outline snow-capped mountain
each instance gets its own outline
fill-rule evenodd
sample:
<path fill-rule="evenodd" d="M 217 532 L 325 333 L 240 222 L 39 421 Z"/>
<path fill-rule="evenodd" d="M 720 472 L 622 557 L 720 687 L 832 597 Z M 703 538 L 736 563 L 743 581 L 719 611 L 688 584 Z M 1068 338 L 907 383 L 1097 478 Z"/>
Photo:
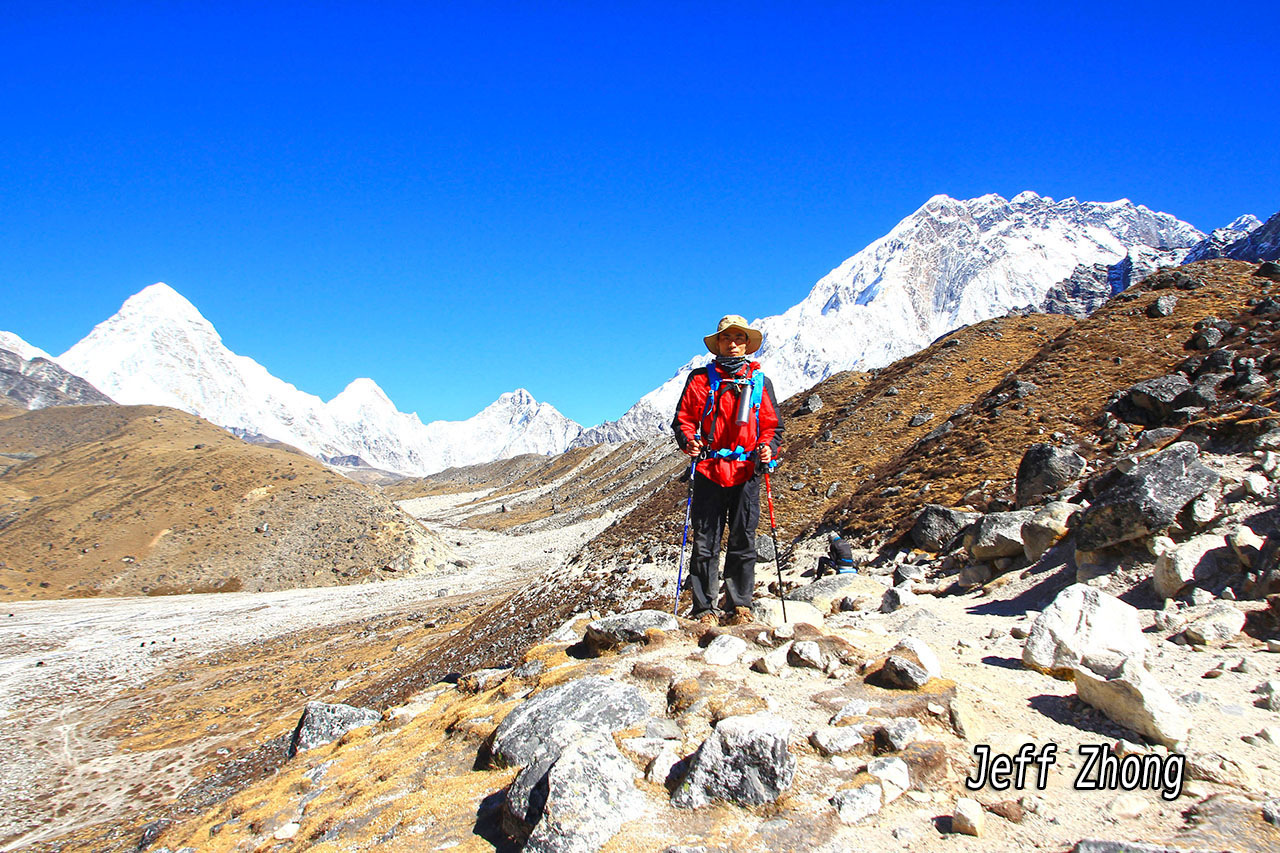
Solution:
<path fill-rule="evenodd" d="M 1070 277 L 1080 264 L 1110 266 L 1131 255 L 1136 246 L 1160 250 L 1191 247 L 1205 236 L 1195 228 L 1173 217 L 1124 200 L 1106 203 L 1051 199 L 1026 191 L 1009 200 L 993 194 L 962 201 L 938 194 L 883 236 L 818 281 L 806 298 L 783 314 L 755 321 L 765 340 L 757 356 L 782 399 L 842 370 L 877 368 L 918 350 L 948 331 L 1028 305 L 1040 305 L 1051 287 Z M 709 360 L 706 352 L 696 356 L 663 385 L 643 397 L 621 419 L 585 431 L 577 443 L 635 438 L 667 427 L 687 372 Z"/>
<path fill-rule="evenodd" d="M 1192 247 L 1185 257 L 1182 263 L 1189 263 L 1212 258 L 1222 257 L 1225 249 L 1232 244 L 1247 236 L 1261 226 L 1262 222 L 1250 213 L 1241 216 L 1225 227 L 1216 229 L 1199 243 Z"/>
<path fill-rule="evenodd" d="M 0 331 L 0 349 L 6 350 L 19 356 L 27 362 L 36 358 L 42 358 L 50 361 L 54 360 L 53 356 L 41 349 L 32 345 L 16 334 L 5 331 Z"/>
<path fill-rule="evenodd" d="M 56 360 L 65 368 L 84 377 L 120 403 L 165 405 L 188 411 L 241 434 L 271 437 L 322 458 L 356 456 L 374 467 L 410 475 L 425 475 L 448 467 L 484 462 L 522 453 L 562 452 L 581 431 L 580 426 L 522 389 L 502 396 L 478 415 L 464 421 L 422 423 L 415 414 L 401 413 L 373 379 L 356 379 L 328 403 L 270 374 L 261 364 L 227 350 L 215 329 L 189 301 L 165 284 L 157 282 L 130 298 L 116 313 Z"/>

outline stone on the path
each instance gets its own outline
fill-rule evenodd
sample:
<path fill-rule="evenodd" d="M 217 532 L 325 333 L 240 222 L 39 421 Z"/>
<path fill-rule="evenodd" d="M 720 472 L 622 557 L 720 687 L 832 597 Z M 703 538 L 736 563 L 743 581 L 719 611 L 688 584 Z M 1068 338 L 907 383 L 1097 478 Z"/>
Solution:
<path fill-rule="evenodd" d="M 1024 523 L 1021 531 L 1024 556 L 1033 563 L 1041 558 L 1048 549 L 1065 537 L 1070 530 L 1073 521 L 1083 508 L 1079 505 L 1062 501 L 1053 501 L 1040 508 Z"/>
<path fill-rule="evenodd" d="M 511 711 L 494 732 L 490 748 L 493 759 L 500 766 L 526 766 L 542 751 L 554 725 L 562 720 L 573 720 L 588 728 L 612 733 L 649 717 L 649 705 L 637 688 L 606 677 L 591 676 L 550 687 L 525 701 Z"/>
<path fill-rule="evenodd" d="M 889 650 L 889 654 L 905 653 L 916 661 L 924 670 L 928 678 L 934 678 L 941 677 L 941 668 L 939 660 L 935 652 L 923 641 L 915 637 L 905 637 Z"/>
<path fill-rule="evenodd" d="M 878 782 L 866 782 L 855 786 L 837 791 L 830 801 L 837 811 L 840 821 L 844 824 L 855 824 L 880 811 L 883 799 L 883 789 Z"/>
<path fill-rule="evenodd" d="M 1017 469 L 1015 493 L 1016 505 L 1020 508 L 1028 506 L 1068 485 L 1084 471 L 1086 462 L 1082 456 L 1074 451 L 1045 443 L 1038 443 L 1030 446 L 1025 453 Z"/>
<path fill-rule="evenodd" d="M 726 666 L 735 663 L 746 650 L 748 645 L 746 641 L 731 634 L 722 634 L 714 639 L 703 651 L 703 658 L 706 663 L 718 666 Z"/>
<path fill-rule="evenodd" d="M 908 765 L 902 758 L 895 756 L 884 756 L 868 762 L 867 773 L 878 779 L 882 787 L 885 805 L 894 801 L 911 787 L 910 772 Z"/>
<path fill-rule="evenodd" d="M 918 598 L 915 594 L 911 592 L 907 584 L 897 586 L 884 590 L 879 610 L 883 613 L 890 613 L 902 608 L 916 603 Z"/>
<path fill-rule="evenodd" d="M 980 803 L 972 798 L 958 798 L 952 817 L 952 831 L 958 833 L 981 838 L 985 828 L 985 814 Z"/>
<path fill-rule="evenodd" d="M 811 605 L 822 613 L 831 613 L 837 604 L 847 598 L 864 599 L 869 607 L 878 606 L 886 588 L 883 584 L 864 574 L 845 573 L 824 577 L 791 591 L 787 596 L 788 615 L 791 614 L 792 602 L 803 602 Z"/>
<path fill-rule="evenodd" d="M 1241 564 L 1247 568 L 1252 568 L 1258 559 L 1266 540 L 1247 526 L 1241 524 L 1227 535 L 1227 541 Z"/>
<path fill-rule="evenodd" d="M 591 622 L 587 626 L 584 638 L 588 648 L 594 656 L 627 644 L 644 642 L 647 630 L 654 629 L 669 633 L 677 631 L 680 625 L 673 615 L 664 611 L 650 610 L 641 610 L 633 612 L 604 617 Z"/>
<path fill-rule="evenodd" d="M 821 670 L 825 668 L 827 659 L 818 643 L 810 640 L 792 642 L 788 655 L 788 662 L 791 666 L 812 668 Z"/>
<path fill-rule="evenodd" d="M 819 753 L 825 756 L 845 755 L 869 752 L 873 749 L 876 732 L 882 727 L 883 722 L 877 719 L 851 725 L 830 727 L 817 730 L 810 735 L 809 741 Z"/>
<path fill-rule="evenodd" d="M 1077 694 L 1082 701 L 1098 709 L 1112 720 L 1156 742 L 1175 749 L 1185 743 L 1190 727 L 1190 720 L 1186 713 L 1173 699 L 1164 687 L 1137 661 L 1129 660 L 1111 672 L 1098 672 L 1087 666 L 1078 666 L 1075 671 Z"/>
<path fill-rule="evenodd" d="M 343 704 L 308 702 L 293 733 L 288 753 L 292 757 L 303 751 L 333 742 L 354 729 L 376 724 L 383 717 L 375 710 Z"/>
<path fill-rule="evenodd" d="M 830 722 L 833 726 L 839 724 L 842 720 L 865 716 L 869 714 L 870 708 L 870 703 L 863 699 L 851 699 L 842 706 L 831 718 Z"/>
<path fill-rule="evenodd" d="M 985 515 L 967 531 L 964 538 L 965 546 L 976 560 L 992 560 L 1002 557 L 1022 556 L 1024 552 L 1022 536 L 1022 526 L 1034 516 L 1030 510 L 1016 510 L 1018 511 L 989 513 Z"/>
<path fill-rule="evenodd" d="M 1256 787 L 1257 779 L 1252 770 L 1234 759 L 1217 753 L 1194 751 L 1186 752 L 1185 774 L 1187 779 L 1203 781 L 1246 789 Z"/>
<path fill-rule="evenodd" d="M 1188 641 L 1196 645 L 1220 646 L 1237 636 L 1244 628 L 1246 621 L 1246 615 L 1235 607 L 1225 602 L 1217 602 L 1208 612 L 1192 621 L 1184 630 L 1184 635 Z"/>
<path fill-rule="evenodd" d="M 823 624 L 824 616 L 815 606 L 802 601 L 787 601 L 785 605 L 785 619 L 783 612 L 783 602 L 777 599 L 766 598 L 754 600 L 752 607 L 752 617 L 754 622 L 774 627 L 789 623 L 804 623 L 819 627 Z"/>
<path fill-rule="evenodd" d="M 792 643 L 789 641 L 781 646 L 761 656 L 751 666 L 751 670 L 770 675 L 778 675 L 788 667 L 788 658 Z"/>
<path fill-rule="evenodd" d="M 1164 550 L 1157 559 L 1152 577 L 1152 587 L 1158 597 L 1165 599 L 1177 597 L 1188 585 L 1212 576 L 1218 572 L 1221 564 L 1220 559 L 1227 554 L 1226 538 L 1219 534 L 1203 534 Z"/>
<path fill-rule="evenodd" d="M 1090 551 L 1160 532 L 1172 524 L 1183 507 L 1219 482 L 1219 476 L 1200 462 L 1198 446 L 1188 440 L 1174 443 L 1140 462 L 1129 473 L 1116 473 L 1082 516 L 1077 529 L 1077 541 L 1080 548 Z"/>
<path fill-rule="evenodd" d="M 883 686 L 900 689 L 914 690 L 924 686 L 930 679 L 929 674 L 924 667 L 908 656 L 897 654 L 890 654 L 876 674 L 877 680 Z"/>
<path fill-rule="evenodd" d="M 977 513 L 965 512 L 933 504 L 925 507 L 917 517 L 909 533 L 910 540 L 921 550 L 935 553 L 949 550 L 960 534 L 972 523 L 980 517 Z"/>
<path fill-rule="evenodd" d="M 1148 649 L 1136 608 L 1106 593 L 1083 584 L 1073 584 L 1062 591 L 1034 622 L 1024 646 L 1022 660 L 1027 667 L 1059 677 L 1070 677 L 1074 667 L 1085 662 L 1105 668 L 1118 666 L 1123 660 L 1131 659 L 1144 664 Z"/>
<path fill-rule="evenodd" d="M 785 719 L 763 713 L 746 716 L 730 717 L 720 721 L 711 734 L 690 759 L 689 771 L 672 796 L 672 803 L 681 808 L 697 808 L 719 799 L 746 805 L 758 805 L 776 800 L 781 793 L 789 788 L 794 778 L 797 760 L 787 749 L 792 726 Z"/>
<path fill-rule="evenodd" d="M 900 752 L 916 741 L 923 737 L 924 729 L 920 721 L 912 717 L 900 717 L 892 719 L 880 726 L 875 735 L 878 744 L 895 752 Z"/>

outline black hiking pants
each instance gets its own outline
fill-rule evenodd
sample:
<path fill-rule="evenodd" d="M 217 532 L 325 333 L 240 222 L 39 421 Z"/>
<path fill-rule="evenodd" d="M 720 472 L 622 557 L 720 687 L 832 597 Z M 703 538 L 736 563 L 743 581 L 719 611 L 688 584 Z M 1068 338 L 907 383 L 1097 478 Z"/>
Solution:
<path fill-rule="evenodd" d="M 724 569 L 725 610 L 731 614 L 736 607 L 750 607 L 754 588 L 756 555 L 755 540 L 760 511 L 760 482 L 757 476 L 738 486 L 723 487 L 703 475 L 695 475 L 691 516 L 693 550 L 690 565 L 690 586 L 693 602 L 692 613 L 695 617 L 708 610 L 716 611 L 720 591 L 719 554 L 722 531 L 727 524 L 728 535 Z"/>

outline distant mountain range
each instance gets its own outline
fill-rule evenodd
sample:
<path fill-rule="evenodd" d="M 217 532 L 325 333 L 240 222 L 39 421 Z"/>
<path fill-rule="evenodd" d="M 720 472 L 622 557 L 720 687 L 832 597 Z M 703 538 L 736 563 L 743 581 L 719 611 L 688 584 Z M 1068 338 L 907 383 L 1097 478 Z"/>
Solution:
<path fill-rule="evenodd" d="M 1275 252 L 1280 214 L 1265 225 L 1247 215 L 1208 236 L 1176 218 L 1124 200 L 1106 203 L 1051 199 L 1026 191 L 1008 200 L 993 194 L 962 201 L 939 195 L 819 281 L 806 298 L 785 313 L 754 321 L 766 333 L 758 358 L 783 399 L 843 370 L 879 368 L 918 350 L 955 328 L 1022 308 L 1083 315 L 1154 268 L 1199 258 Z M 181 295 L 163 283 L 147 287 L 55 361 L 119 403 L 164 405 L 192 412 L 248 438 L 278 440 L 335 464 L 363 464 L 413 476 L 527 453 L 552 454 L 574 446 L 639 438 L 666 430 L 686 373 L 709 359 L 699 353 L 618 419 L 586 430 L 522 389 L 504 395 L 470 420 L 423 423 L 416 415 L 400 412 L 373 379 L 358 378 L 328 403 L 270 374 L 263 365 L 227 350 L 213 326 Z M 0 333 L 0 347 L 29 360 L 50 357 L 11 333 Z"/>

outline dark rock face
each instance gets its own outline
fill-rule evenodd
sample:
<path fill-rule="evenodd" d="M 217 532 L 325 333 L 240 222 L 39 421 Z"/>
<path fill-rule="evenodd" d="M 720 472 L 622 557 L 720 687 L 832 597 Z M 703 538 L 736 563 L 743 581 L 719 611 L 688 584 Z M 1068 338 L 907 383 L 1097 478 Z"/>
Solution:
<path fill-rule="evenodd" d="M 931 504 L 926 506 L 917 518 L 908 535 L 912 543 L 922 550 L 936 553 L 950 549 L 957 538 L 967 527 L 980 517 L 977 513 L 964 512 L 937 505 Z"/>
<path fill-rule="evenodd" d="M 1270 217 L 1262 226 L 1251 231 L 1248 235 L 1226 247 L 1222 253 L 1222 257 L 1245 261 L 1273 261 L 1280 260 L 1280 211 Z"/>
<path fill-rule="evenodd" d="M 43 358 L 37 358 L 27 361 L 9 350 L 0 349 L 0 395 L 10 398 L 28 409 L 38 409 L 52 406 L 75 405 L 113 405 L 113 401 L 85 380 L 65 370 L 58 365 Z"/>
<path fill-rule="evenodd" d="M 288 753 L 291 758 L 299 752 L 330 743 L 354 729 L 375 724 L 381 720 L 381 714 L 374 710 L 347 705 L 310 702 L 306 707 L 293 734 Z"/>
<path fill-rule="evenodd" d="M 1101 263 L 1088 266 L 1082 264 L 1076 267 L 1070 277 L 1059 282 L 1047 291 L 1039 309 L 1046 312 L 1085 318 L 1114 295 L 1109 278 L 1109 267 Z"/>
<path fill-rule="evenodd" d="M 638 793 L 634 787 L 635 767 L 618 750 L 612 738 L 603 732 L 585 729 L 574 721 L 561 721 L 550 733 L 547 749 L 521 771 L 507 791 L 503 813 L 503 828 L 512 839 L 523 843 L 523 849 L 529 851 L 570 851 L 599 849 L 614 835 L 638 802 Z"/>
<path fill-rule="evenodd" d="M 1199 448 L 1190 441 L 1175 442 L 1162 451 L 1144 460 L 1128 473 L 1115 472 L 1107 478 L 1092 504 L 1082 515 L 1077 534 L 1077 547 L 1090 551 L 1149 535 L 1171 525 L 1185 505 L 1219 482 L 1219 476 L 1199 462 Z"/>
<path fill-rule="evenodd" d="M 759 805 L 776 800 L 792 784 L 798 759 L 787 750 L 791 727 L 785 720 L 765 714 L 728 717 L 719 722 L 712 734 L 690 759 L 689 772 L 672 797 L 673 805 L 684 808 L 697 808 L 718 799 L 749 805 Z"/>
<path fill-rule="evenodd" d="M 1016 506 L 1024 507 L 1056 492 L 1080 476 L 1085 466 L 1085 459 L 1074 451 L 1039 442 L 1028 448 L 1018 467 L 1016 485 Z"/>
<path fill-rule="evenodd" d="M 1180 372 L 1140 382 L 1121 393 L 1118 399 L 1107 408 L 1124 422 L 1151 426 L 1163 424 L 1168 420 L 1175 408 L 1174 402 L 1192 383 Z"/>
<path fill-rule="evenodd" d="M 545 749 L 554 725 L 563 720 L 573 720 L 588 728 L 609 732 L 613 732 L 638 722 L 648 716 L 650 707 L 638 689 L 604 677 L 587 677 L 549 688 L 518 706 L 503 720 L 494 733 L 490 748 L 494 761 L 503 766 L 524 766 L 529 764 Z"/>

